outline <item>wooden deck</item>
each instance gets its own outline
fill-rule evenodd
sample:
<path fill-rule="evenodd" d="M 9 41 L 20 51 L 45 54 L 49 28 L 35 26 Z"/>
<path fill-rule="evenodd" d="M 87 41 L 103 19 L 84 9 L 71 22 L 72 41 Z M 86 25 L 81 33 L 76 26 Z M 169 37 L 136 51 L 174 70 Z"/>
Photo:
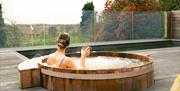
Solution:
<path fill-rule="evenodd" d="M 131 53 L 146 53 L 151 55 L 154 59 L 155 65 L 154 70 L 155 68 L 155 83 L 152 87 L 145 90 L 146 91 L 170 91 L 170 89 L 177 74 L 180 74 L 180 47 L 170 47 L 168 48 L 152 49 L 145 50 L 133 51 L 128 52 Z"/>
<path fill-rule="evenodd" d="M 168 48 L 150 49 L 146 50 L 128 51 L 128 53 L 144 53 L 149 54 L 154 58 L 155 64 L 155 85 L 154 85 L 150 88 L 149 88 L 144 91 L 169 91 L 175 77 L 179 72 L 180 75 L 180 47 L 170 47 Z M 18 64 L 27 59 L 28 58 L 23 57 L 13 50 L 3 49 L 1 49 L 0 52 L 0 91 L 47 91 L 47 90 L 40 87 L 31 88 L 25 89 L 20 89 L 19 86 L 19 76 L 17 68 Z"/>

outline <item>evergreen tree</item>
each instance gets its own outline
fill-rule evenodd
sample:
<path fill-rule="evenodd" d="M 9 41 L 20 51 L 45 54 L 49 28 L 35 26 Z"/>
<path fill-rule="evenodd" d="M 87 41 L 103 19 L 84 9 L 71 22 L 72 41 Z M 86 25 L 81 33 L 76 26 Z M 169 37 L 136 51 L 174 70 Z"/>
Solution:
<path fill-rule="evenodd" d="M 87 2 L 84 6 L 82 10 L 82 14 L 81 19 L 82 19 L 80 23 L 80 29 L 82 33 L 87 32 L 93 30 L 94 20 L 95 22 L 94 8 L 93 2 L 89 2 L 91 3 Z"/>
<path fill-rule="evenodd" d="M 180 10 L 180 0 L 159 0 L 159 2 L 161 6 L 161 10 L 164 11 L 178 10 Z"/>
<path fill-rule="evenodd" d="M 0 47 L 5 47 L 6 43 L 6 37 L 5 30 L 4 25 L 5 27 L 4 22 L 4 20 L 2 16 L 2 2 L 0 5 Z"/>

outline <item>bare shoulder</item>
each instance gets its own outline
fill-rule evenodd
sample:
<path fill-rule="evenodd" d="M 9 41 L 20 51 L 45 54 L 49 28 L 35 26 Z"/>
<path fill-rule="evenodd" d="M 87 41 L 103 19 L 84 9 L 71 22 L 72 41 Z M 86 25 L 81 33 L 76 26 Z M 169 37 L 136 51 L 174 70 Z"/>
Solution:
<path fill-rule="evenodd" d="M 65 60 L 69 62 L 72 62 L 72 59 L 70 57 L 66 57 L 66 59 Z"/>
<path fill-rule="evenodd" d="M 50 53 L 47 57 L 49 58 L 53 56 L 54 54 L 53 52 L 51 55 Z"/>
<path fill-rule="evenodd" d="M 48 65 L 52 65 L 54 60 L 53 61 L 54 53 L 50 54 L 49 54 L 47 58 L 47 63 Z"/>
<path fill-rule="evenodd" d="M 47 58 L 47 61 L 49 61 L 53 58 L 53 54 L 49 54 Z"/>
<path fill-rule="evenodd" d="M 65 62 L 67 68 L 76 68 L 75 64 L 74 63 L 70 57 L 66 57 Z"/>

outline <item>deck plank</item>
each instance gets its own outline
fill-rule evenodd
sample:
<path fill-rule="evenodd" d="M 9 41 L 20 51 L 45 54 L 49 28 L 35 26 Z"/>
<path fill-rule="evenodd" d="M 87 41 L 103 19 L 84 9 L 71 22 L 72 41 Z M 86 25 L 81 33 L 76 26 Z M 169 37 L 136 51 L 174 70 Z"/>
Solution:
<path fill-rule="evenodd" d="M 169 91 L 173 82 L 173 81 L 175 78 L 176 74 L 180 73 L 180 47 L 170 47 L 168 48 L 150 49 L 145 50 L 127 51 L 125 52 L 132 53 L 144 53 L 149 54 L 154 58 L 155 66 L 155 84 L 151 87 L 145 90 L 146 91 Z M 19 84 L 19 76 L 17 68 L 18 64 L 25 60 L 22 59 L 16 55 L 16 52 L 7 50 L 9 51 L 1 51 L 0 54 L 0 91 L 47 91 L 46 89 L 39 87 L 24 89 L 20 89 Z"/>

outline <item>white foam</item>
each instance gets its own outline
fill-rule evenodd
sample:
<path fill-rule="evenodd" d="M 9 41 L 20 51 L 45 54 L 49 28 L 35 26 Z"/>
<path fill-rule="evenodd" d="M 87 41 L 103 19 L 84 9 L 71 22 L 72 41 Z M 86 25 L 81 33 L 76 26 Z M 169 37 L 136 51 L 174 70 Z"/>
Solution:
<path fill-rule="evenodd" d="M 99 56 L 97 57 L 87 57 L 85 64 L 86 69 L 107 69 L 118 68 L 129 67 L 133 67 L 145 64 L 143 62 L 137 59 L 122 58 L 120 57 L 109 57 L 103 56 Z M 76 65 L 77 66 L 81 65 L 80 64 L 80 58 L 74 57 L 72 58 L 74 62 Z"/>
<path fill-rule="evenodd" d="M 99 56 L 97 57 L 87 57 L 85 61 L 86 61 L 85 64 L 85 68 L 88 69 L 93 69 L 91 70 L 100 69 L 114 69 L 118 68 L 131 67 L 139 66 L 144 64 L 145 63 L 137 59 L 124 58 L 118 57 L 111 57 L 103 56 Z M 80 58 L 78 57 L 72 57 L 73 62 L 74 62 L 78 69 L 79 67 L 80 69 Z M 51 67 L 58 67 L 55 65 L 51 65 Z M 47 63 L 42 63 L 47 66 L 48 66 Z"/>

